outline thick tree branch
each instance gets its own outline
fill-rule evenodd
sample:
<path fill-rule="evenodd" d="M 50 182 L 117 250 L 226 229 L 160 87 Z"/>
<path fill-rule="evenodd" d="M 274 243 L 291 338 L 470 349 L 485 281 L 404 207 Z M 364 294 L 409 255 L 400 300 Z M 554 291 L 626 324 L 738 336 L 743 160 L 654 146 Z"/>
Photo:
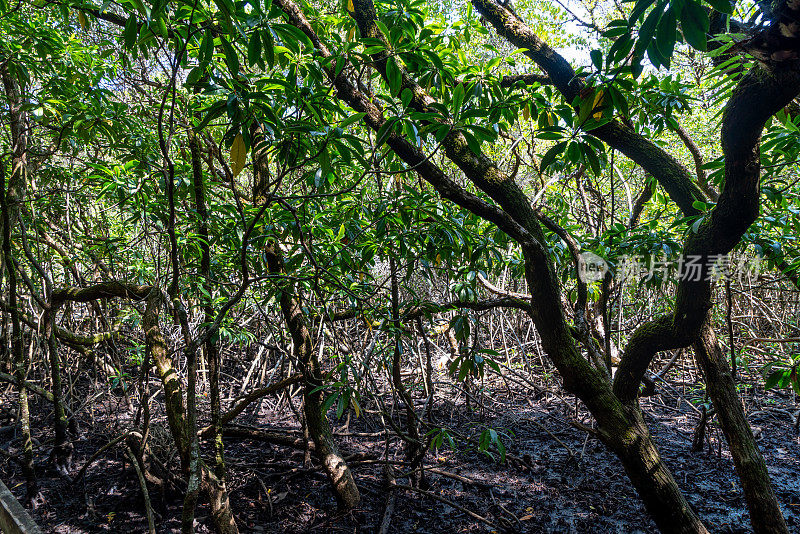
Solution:
<path fill-rule="evenodd" d="M 590 130 L 591 134 L 630 158 L 655 177 L 685 215 L 695 215 L 699 213 L 693 205 L 694 201 L 706 199 L 701 190 L 691 179 L 685 167 L 662 149 L 619 121 L 614 120 L 597 128 Z M 525 55 L 535 62 L 549 77 L 557 88 L 569 103 L 575 101 L 584 85 L 568 62 L 537 35 L 534 31 L 502 5 L 491 0 L 472 0 L 473 5 L 493 26 L 499 35 L 518 47 L 527 49 Z"/>
<path fill-rule="evenodd" d="M 541 74 L 531 73 L 526 74 L 514 75 L 507 75 L 502 77 L 500 84 L 503 87 L 514 87 L 519 81 L 527 85 L 532 85 L 537 83 L 541 85 L 551 85 L 552 82 L 549 76 Z"/>
<path fill-rule="evenodd" d="M 698 338 L 711 304 L 712 283 L 708 278 L 710 258 L 729 253 L 758 215 L 759 203 L 760 160 L 758 143 L 765 122 L 797 95 L 800 90 L 800 72 L 790 67 L 769 72 L 758 66 L 744 78 L 733 92 L 724 112 L 721 141 L 726 160 L 724 186 L 716 205 L 706 216 L 696 233 L 689 233 L 683 251 L 683 258 L 697 258 L 700 268 L 696 276 L 680 279 L 676 294 L 676 304 L 673 314 L 644 325 L 635 331 L 624 353 L 614 382 L 614 392 L 624 401 L 632 401 L 636 397 L 641 379 L 655 354 L 661 351 L 688 346 Z"/>

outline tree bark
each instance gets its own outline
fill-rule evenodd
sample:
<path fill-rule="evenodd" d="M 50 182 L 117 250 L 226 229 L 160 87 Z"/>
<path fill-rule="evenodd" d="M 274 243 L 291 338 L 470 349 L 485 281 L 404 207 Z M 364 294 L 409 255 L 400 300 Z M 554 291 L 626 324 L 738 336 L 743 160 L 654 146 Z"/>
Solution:
<path fill-rule="evenodd" d="M 215 318 L 210 294 L 212 290 L 211 255 L 210 240 L 208 226 L 208 213 L 205 197 L 205 186 L 200 156 L 200 147 L 196 132 L 192 131 L 189 135 L 189 145 L 191 157 L 195 209 L 197 216 L 196 226 L 200 242 L 201 259 L 199 273 L 199 283 L 205 290 L 202 297 L 203 302 L 204 323 L 211 324 Z M 220 409 L 220 391 L 219 384 L 221 362 L 215 336 L 207 339 L 204 345 L 205 353 L 209 367 L 209 376 L 211 408 L 211 425 L 214 430 L 215 467 L 214 471 L 219 484 L 225 487 L 225 466 Z"/>
<path fill-rule="evenodd" d="M 148 295 L 145 312 L 142 318 L 142 326 L 145 332 L 146 349 L 155 364 L 165 392 L 165 408 L 171 434 L 178 450 L 183 472 L 187 473 L 192 468 L 191 461 L 198 462 L 194 467 L 200 471 L 199 489 L 203 490 L 208 496 L 213 521 L 218 532 L 222 534 L 238 534 L 238 529 L 225 486 L 204 463 L 200 457 L 192 458 L 191 436 L 188 435 L 189 427 L 183 401 L 183 391 L 175 369 L 167 351 L 167 346 L 158 323 L 159 311 L 164 302 L 162 293 L 155 289 Z M 197 439 L 197 433 L 193 438 Z"/>
<path fill-rule="evenodd" d="M 403 383 L 401 373 L 402 337 L 402 326 L 400 319 L 399 286 L 397 275 L 397 267 L 393 256 L 389 256 L 389 262 L 391 285 L 391 302 L 393 334 L 393 350 L 391 376 L 393 385 L 405 408 L 405 420 L 408 437 L 406 441 L 406 460 L 414 471 L 409 475 L 412 486 L 420 487 L 424 480 L 424 471 L 417 468 L 425 456 L 420 439 L 417 416 L 414 410 L 413 400 L 409 392 Z"/>
<path fill-rule="evenodd" d="M 707 391 L 713 403 L 724 434 L 728 442 L 735 466 L 743 488 L 754 531 L 758 534 L 788 533 L 789 532 L 770 482 L 765 462 L 758 448 L 740 401 L 730 367 L 711 327 L 710 318 L 704 323 L 700 338 L 694 345 L 696 357 L 705 378 Z"/>
<path fill-rule="evenodd" d="M 14 227 L 19 219 L 21 204 L 24 198 L 27 187 L 28 161 L 27 161 L 30 132 L 31 127 L 28 113 L 21 108 L 25 102 L 19 84 L 10 69 L 10 64 L 8 60 L 0 62 L 0 74 L 9 108 L 9 120 L 11 145 L 11 172 L 8 182 L 5 197 L 8 213 L 8 227 Z M 5 235 L 4 231 L 0 235 Z"/>
<path fill-rule="evenodd" d="M 27 390 L 25 386 L 27 365 L 24 354 L 24 340 L 17 300 L 17 276 L 11 250 L 11 216 L 7 200 L 6 185 L 6 171 L 5 162 L 0 159 L 0 207 L 2 211 L 2 250 L 4 263 L 3 270 L 7 273 L 9 297 L 9 311 L 12 326 L 11 337 L 11 352 L 14 375 L 18 384 L 18 405 L 23 444 L 23 457 L 22 468 L 26 483 L 26 501 L 31 502 L 38 493 L 38 486 L 36 480 L 30 422 L 30 414 Z"/>
<path fill-rule="evenodd" d="M 349 509 L 355 507 L 360 502 L 360 495 L 350 470 L 337 448 L 330 429 L 326 415 L 322 412 L 323 392 L 320 387 L 324 385 L 320 365 L 313 347 L 312 339 L 301 307 L 294 293 L 294 286 L 286 279 L 282 256 L 277 244 L 272 241 L 264 249 L 269 272 L 275 276 L 280 292 L 279 304 L 292 339 L 294 355 L 305 380 L 303 387 L 304 405 L 304 413 L 309 432 L 315 444 L 315 452 L 333 486 L 338 499 L 342 506 Z"/>

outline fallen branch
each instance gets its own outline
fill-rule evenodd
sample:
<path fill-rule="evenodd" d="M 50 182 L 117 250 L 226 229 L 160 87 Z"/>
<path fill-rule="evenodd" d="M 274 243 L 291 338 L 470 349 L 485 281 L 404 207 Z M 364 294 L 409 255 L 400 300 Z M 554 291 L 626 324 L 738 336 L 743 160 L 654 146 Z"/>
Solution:
<path fill-rule="evenodd" d="M 232 408 L 227 412 L 221 415 L 220 420 L 221 424 L 226 424 L 230 422 L 243 411 L 253 402 L 267 395 L 279 392 L 285 388 L 298 383 L 302 381 L 302 375 L 294 375 L 274 384 L 253 391 L 237 400 Z M 210 437 L 213 433 L 213 428 L 210 424 L 199 431 L 198 435 L 202 437 Z"/>
<path fill-rule="evenodd" d="M 49 392 L 37 385 L 28 381 L 24 381 L 23 386 L 30 391 L 42 397 L 49 402 L 53 402 L 53 395 Z M 7 382 L 19 387 L 19 382 L 16 377 L 0 371 L 0 380 Z"/>
<path fill-rule="evenodd" d="M 305 450 L 306 445 L 304 440 L 299 437 L 293 437 L 284 433 L 237 426 L 225 426 L 223 429 L 223 438 L 250 439 L 291 447 L 301 450 Z M 312 441 L 309 445 L 311 450 L 316 450 Z"/>
<path fill-rule="evenodd" d="M 80 479 L 84 474 L 87 468 L 99 457 L 107 450 L 118 444 L 120 442 L 130 436 L 136 435 L 138 433 L 128 432 L 118 436 L 97 450 L 83 465 L 72 479 L 71 483 L 73 484 L 80 480 Z"/>
<path fill-rule="evenodd" d="M 458 474 L 446 471 L 436 468 L 424 468 L 427 472 L 453 479 L 467 485 L 477 486 L 486 489 L 493 487 L 493 485 L 489 483 L 468 478 Z"/>

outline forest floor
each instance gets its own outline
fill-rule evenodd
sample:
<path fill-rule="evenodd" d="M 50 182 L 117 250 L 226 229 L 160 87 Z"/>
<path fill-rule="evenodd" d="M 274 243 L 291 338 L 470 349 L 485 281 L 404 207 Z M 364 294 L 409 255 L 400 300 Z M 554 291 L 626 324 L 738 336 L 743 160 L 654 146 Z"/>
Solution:
<path fill-rule="evenodd" d="M 502 527 L 531 533 L 648 533 L 656 530 L 615 457 L 593 437 L 569 424 L 576 419 L 574 400 L 548 392 L 518 391 L 498 383 L 489 394 L 481 395 L 482 409 L 467 410 L 463 395 L 452 389 L 453 399 L 437 401 L 433 414 L 436 424 L 476 436 L 488 425 L 502 433 L 510 461 L 501 464 L 470 446 L 429 452 L 427 466 L 440 472 L 427 474 L 428 491 L 489 520 L 495 528 L 474 518 L 458 508 L 417 491 L 397 488 L 390 532 L 446 533 L 499 531 Z M 304 451 L 261 441 L 226 439 L 229 491 L 241 532 L 377 532 L 388 500 L 382 464 L 386 446 L 378 417 L 368 411 L 360 417 L 350 416 L 333 423 L 340 449 L 348 457 L 362 495 L 362 503 L 350 513 L 339 512 L 325 476 L 317 468 L 303 468 Z M 699 393 L 689 384 L 672 381 L 655 396 L 642 398 L 642 406 L 663 456 L 696 511 L 713 533 L 751 532 L 745 503 L 729 452 L 716 425 L 711 426 L 702 452 L 691 453 L 691 440 L 700 413 L 690 401 Z M 139 483 L 121 448 L 113 447 L 91 465 L 77 484 L 54 471 L 47 462 L 49 431 L 45 427 L 48 406 L 35 406 L 38 471 L 41 495 L 33 516 L 46 533 L 147 532 L 147 526 Z M 800 533 L 800 440 L 792 422 L 798 406 L 790 395 L 743 386 L 746 408 L 769 467 L 769 472 L 791 531 Z M 91 420 L 81 420 L 81 434 L 75 441 L 75 471 L 98 449 L 130 425 L 131 415 L 121 397 L 95 404 Z M 277 410 L 273 399 L 267 399 L 236 420 L 242 424 L 298 433 L 297 421 L 288 406 Z M 158 532 L 179 532 L 181 498 L 150 489 Z M 25 491 L 18 465 L 0 457 L 0 476 L 19 498 Z M 153 447 L 168 458 L 170 439 L 156 416 L 153 428 Z M 0 426 L 8 425 L 15 396 L 7 391 L 0 398 L 3 409 Z M 211 532 L 207 506 L 200 502 L 197 532 Z M 396 439 L 391 441 L 389 460 L 402 461 L 402 450 Z M 16 455 L 20 442 L 5 435 L 3 448 Z M 471 480 L 474 484 L 441 475 L 442 471 Z M 579 408 L 577 420 L 589 423 L 588 415 Z"/>

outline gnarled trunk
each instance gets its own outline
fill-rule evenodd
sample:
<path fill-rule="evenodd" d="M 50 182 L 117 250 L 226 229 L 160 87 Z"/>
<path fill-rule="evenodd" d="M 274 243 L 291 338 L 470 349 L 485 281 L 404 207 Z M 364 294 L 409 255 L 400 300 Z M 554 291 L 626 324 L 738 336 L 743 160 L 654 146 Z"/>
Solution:
<path fill-rule="evenodd" d="M 9 312 L 11 319 L 11 351 L 14 374 L 18 384 L 18 406 L 23 444 L 23 458 L 22 467 L 26 482 L 26 499 L 29 503 L 39 493 L 35 474 L 32 441 L 30 423 L 30 415 L 27 390 L 25 386 L 27 364 L 25 360 L 23 344 L 23 334 L 17 300 L 17 275 L 11 251 L 11 220 L 6 191 L 5 163 L 0 160 L 0 208 L 2 212 L 2 249 L 4 264 L 0 266 L 0 271 L 5 270 L 8 280 L 9 302 Z"/>
<path fill-rule="evenodd" d="M 303 393 L 304 397 L 304 413 L 309 432 L 315 444 L 315 452 L 334 488 L 337 498 L 344 508 L 353 508 L 360 502 L 360 495 L 350 470 L 337 448 L 330 430 L 326 415 L 322 412 L 323 392 L 319 387 L 323 385 L 321 370 L 302 309 L 294 293 L 295 289 L 290 282 L 279 278 L 280 296 L 279 303 L 293 342 L 293 351 L 304 377 Z M 273 242 L 267 245 L 264 250 L 270 273 L 282 278 L 285 274 L 283 260 L 277 244 Z"/>
<path fill-rule="evenodd" d="M 230 506 L 229 497 L 225 486 L 200 458 L 192 458 L 191 438 L 197 436 L 189 436 L 186 411 L 184 407 L 182 387 L 167 351 L 167 346 L 158 323 L 159 310 L 163 303 L 162 293 L 154 289 L 148 297 L 145 312 L 142 318 L 142 326 L 145 332 L 146 349 L 155 364 L 165 392 L 165 407 L 171 434 L 178 450 L 183 472 L 187 473 L 192 467 L 191 462 L 196 461 L 200 472 L 199 489 L 206 493 L 210 503 L 212 519 L 218 532 L 222 534 L 238 534 L 238 528 Z"/>
<path fill-rule="evenodd" d="M 758 447 L 740 401 L 731 369 L 708 321 L 705 321 L 700 338 L 694 345 L 696 357 L 705 378 L 707 391 L 716 409 L 718 419 L 729 446 L 739 478 L 742 484 L 754 531 L 758 534 L 771 534 L 788 533 L 788 529 L 771 485 L 766 466 Z"/>

